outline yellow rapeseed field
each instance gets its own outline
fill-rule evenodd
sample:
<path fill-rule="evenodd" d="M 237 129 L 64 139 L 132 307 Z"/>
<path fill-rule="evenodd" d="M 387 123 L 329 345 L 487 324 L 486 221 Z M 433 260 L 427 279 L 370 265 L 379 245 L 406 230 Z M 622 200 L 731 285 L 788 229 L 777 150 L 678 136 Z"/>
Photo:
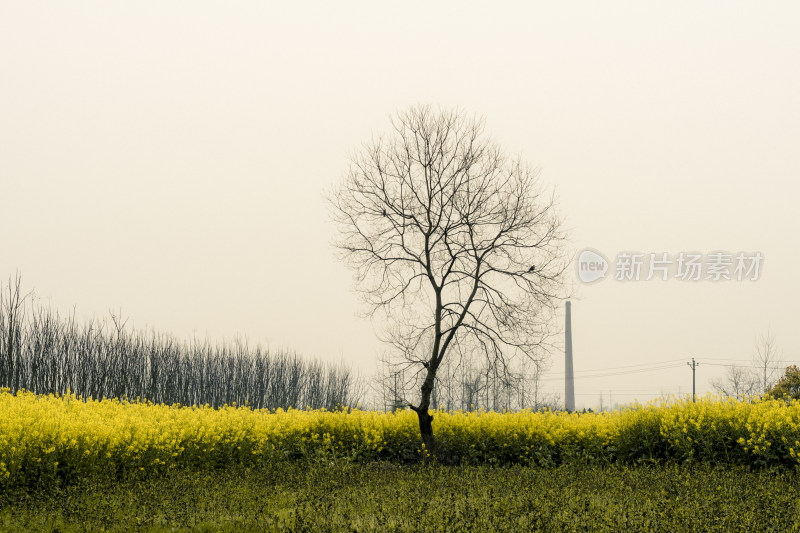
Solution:
<path fill-rule="evenodd" d="M 12 394 L 6 389 L 0 390 L 0 485 L 72 480 L 95 472 L 121 476 L 136 471 L 148 473 L 184 466 L 202 467 L 253 466 L 277 460 L 306 459 L 327 461 L 336 459 L 413 461 L 422 456 L 416 414 L 408 410 L 391 413 L 357 410 L 334 412 L 319 410 L 265 411 L 233 406 L 222 408 L 153 405 L 147 402 L 81 399 L 71 395 L 37 395 L 27 392 Z M 518 412 L 440 412 L 435 414 L 434 429 L 440 453 L 456 462 L 500 464 L 513 463 L 550 466 L 568 462 L 593 463 L 679 461 L 800 466 L 800 402 L 774 399 L 745 402 L 708 396 L 695 403 L 675 400 L 634 406 L 610 413 Z"/>

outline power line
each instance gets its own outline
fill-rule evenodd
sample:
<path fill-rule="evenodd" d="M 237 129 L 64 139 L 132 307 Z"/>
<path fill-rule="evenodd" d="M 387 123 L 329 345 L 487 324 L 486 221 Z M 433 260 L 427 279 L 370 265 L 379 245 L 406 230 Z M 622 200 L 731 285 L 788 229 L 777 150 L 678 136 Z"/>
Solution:
<path fill-rule="evenodd" d="M 784 366 L 780 366 L 772 367 L 768 366 L 766 367 L 759 365 L 755 365 L 753 366 L 759 369 L 765 368 L 769 370 L 785 370 L 787 366 L 789 366 L 792 364 L 797 364 L 790 361 L 788 365 Z M 712 363 L 704 362 L 705 365 L 710 366 L 734 367 L 740 367 L 741 365 L 730 364 L 720 363 Z"/>
<path fill-rule="evenodd" d="M 647 368 L 640 368 L 623 371 L 609 371 L 611 372 L 600 371 L 594 374 L 575 376 L 574 379 L 589 379 L 614 376 L 635 374 L 677 368 L 681 366 L 681 363 L 674 363 L 665 365 L 655 366 Z M 550 377 L 546 378 L 542 378 L 542 381 L 552 381 L 565 379 L 562 377 Z"/>
<path fill-rule="evenodd" d="M 592 378 L 613 376 L 634 374 L 650 372 L 680 367 L 682 365 L 679 363 L 674 363 L 676 364 L 664 365 L 655 367 L 638 369 L 626 371 L 621 371 L 601 373 L 596 374 L 587 376 L 579 376 L 580 378 L 584 378 L 588 379 Z"/>
<path fill-rule="evenodd" d="M 585 392 L 575 393 L 584 396 L 594 397 L 601 396 L 608 396 L 609 393 L 617 394 L 628 397 L 633 397 L 641 395 L 658 396 L 664 396 L 666 397 L 674 395 L 689 396 L 690 393 L 679 387 L 673 387 L 675 388 L 653 390 L 633 391 L 623 390 L 614 388 L 602 391 L 590 392 Z"/>
<path fill-rule="evenodd" d="M 613 387 L 614 392 L 630 394 L 640 393 L 649 393 L 653 392 L 654 388 L 631 389 L 625 388 L 619 388 Z M 582 395 L 595 395 L 608 392 L 608 389 L 583 389 Z M 669 394 L 669 390 L 677 390 L 681 386 L 676 385 L 672 386 L 666 387 L 661 387 L 657 390 L 661 391 L 653 394 L 661 394 L 659 393 Z"/>
<path fill-rule="evenodd" d="M 612 367 L 581 370 L 575 370 L 575 379 L 589 379 L 632 374 L 677 368 L 682 366 L 683 359 L 670 360 L 652 363 L 642 363 L 631 365 L 627 365 Z M 704 365 L 711 366 L 734 367 L 742 365 L 723 363 L 716 363 L 706 362 L 706 360 L 737 361 L 755 364 L 753 360 L 747 360 L 720 358 L 709 358 L 703 357 Z M 551 375 L 541 380 L 543 381 L 563 380 L 565 373 L 558 372 L 556 373 L 548 373 Z M 799 364 L 792 361 L 787 361 L 785 365 L 770 367 L 766 369 L 775 370 L 785 370 L 786 366 L 793 364 Z M 757 365 L 758 368 L 764 368 L 760 365 Z M 698 367 L 700 362 L 695 362 Z M 692 363 L 685 363 L 690 366 Z"/>
<path fill-rule="evenodd" d="M 646 366 L 659 365 L 685 361 L 681 358 L 679 359 L 672 359 L 670 360 L 635 364 L 612 367 L 579 370 L 575 370 L 576 374 L 578 372 L 586 373 L 595 372 L 603 372 L 613 370 L 639 367 Z M 564 375 L 564 372 L 555 373 L 559 375 Z"/>
<path fill-rule="evenodd" d="M 721 360 L 728 361 L 749 362 L 753 362 L 753 359 L 742 359 L 738 358 L 722 357 L 703 357 L 704 360 Z"/>

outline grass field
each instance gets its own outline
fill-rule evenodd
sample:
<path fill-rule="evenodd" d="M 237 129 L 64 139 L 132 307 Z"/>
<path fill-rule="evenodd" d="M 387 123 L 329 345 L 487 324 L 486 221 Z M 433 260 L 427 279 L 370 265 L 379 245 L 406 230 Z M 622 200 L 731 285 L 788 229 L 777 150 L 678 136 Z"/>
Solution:
<path fill-rule="evenodd" d="M 226 471 L 175 470 L 168 474 L 121 481 L 96 477 L 68 487 L 42 491 L 14 490 L 0 496 L 0 530 L 5 531 L 498 531 L 773 531 L 777 532 L 800 531 L 800 476 L 796 470 L 678 465 L 593 467 L 570 465 L 553 468 L 523 467 L 487 467 L 401 466 L 385 463 L 314 465 L 298 462 L 286 462 L 254 470 Z"/>

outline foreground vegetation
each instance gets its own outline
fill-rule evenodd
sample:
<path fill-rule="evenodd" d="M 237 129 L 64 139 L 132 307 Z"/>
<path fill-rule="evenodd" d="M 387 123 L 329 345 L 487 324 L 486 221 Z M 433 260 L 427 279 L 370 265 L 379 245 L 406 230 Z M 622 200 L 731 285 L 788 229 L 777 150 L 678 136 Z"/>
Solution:
<path fill-rule="evenodd" d="M 622 466 L 589 466 L 572 464 L 554 468 L 492 467 L 399 466 L 386 463 L 315 465 L 305 462 L 284 462 L 255 469 L 218 471 L 180 469 L 163 475 L 114 480 L 101 476 L 86 478 L 76 485 L 40 491 L 12 491 L 0 495 L 0 529 L 4 531 L 389 531 L 731 531 L 800 531 L 800 475 L 795 469 L 750 469 L 739 466 L 715 467 L 700 465 Z"/>
<path fill-rule="evenodd" d="M 254 410 L 246 407 L 170 406 L 115 400 L 83 400 L 72 395 L 58 396 L 0 390 L 0 488 L 70 485 L 99 473 L 120 480 L 131 474 L 162 475 L 176 469 L 258 468 L 291 460 L 414 463 L 424 456 L 416 415 L 408 410 L 395 412 L 302 410 Z M 435 427 L 440 459 L 449 464 L 557 466 L 570 463 L 588 465 L 663 463 L 695 463 L 796 468 L 800 463 L 800 401 L 766 400 L 750 403 L 730 399 L 723 401 L 709 397 L 695 403 L 682 401 L 634 407 L 620 412 L 592 414 L 541 412 L 437 413 Z"/>
<path fill-rule="evenodd" d="M 696 403 L 676 401 L 599 414 L 512 412 L 434 413 L 437 444 L 449 464 L 423 463 L 416 414 L 407 410 L 388 413 L 352 410 L 254 410 L 247 407 L 169 406 L 146 403 L 5 391 L 0 391 L 0 530 L 5 531 L 424 531 L 800 531 L 800 401 L 764 400 L 752 403 L 706 398 Z"/>

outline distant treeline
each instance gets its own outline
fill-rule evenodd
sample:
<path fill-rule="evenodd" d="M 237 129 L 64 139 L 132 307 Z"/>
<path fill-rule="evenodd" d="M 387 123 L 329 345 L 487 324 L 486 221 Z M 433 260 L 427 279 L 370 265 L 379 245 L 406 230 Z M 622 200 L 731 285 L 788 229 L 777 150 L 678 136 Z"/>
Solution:
<path fill-rule="evenodd" d="M 167 334 L 126 329 L 124 323 L 112 315 L 110 322 L 93 320 L 79 324 L 73 315 L 64 316 L 21 292 L 19 274 L 6 285 L 0 283 L 0 387 L 8 387 L 13 392 L 23 389 L 42 394 L 71 392 L 82 397 L 139 399 L 168 404 L 221 406 L 225 404 L 249 405 L 254 408 L 319 408 L 334 409 L 354 406 L 361 398 L 360 383 L 352 371 L 343 365 L 333 365 L 314 360 L 307 360 L 289 352 L 272 352 L 260 346 L 251 347 L 245 342 L 219 344 L 180 341 Z"/>

